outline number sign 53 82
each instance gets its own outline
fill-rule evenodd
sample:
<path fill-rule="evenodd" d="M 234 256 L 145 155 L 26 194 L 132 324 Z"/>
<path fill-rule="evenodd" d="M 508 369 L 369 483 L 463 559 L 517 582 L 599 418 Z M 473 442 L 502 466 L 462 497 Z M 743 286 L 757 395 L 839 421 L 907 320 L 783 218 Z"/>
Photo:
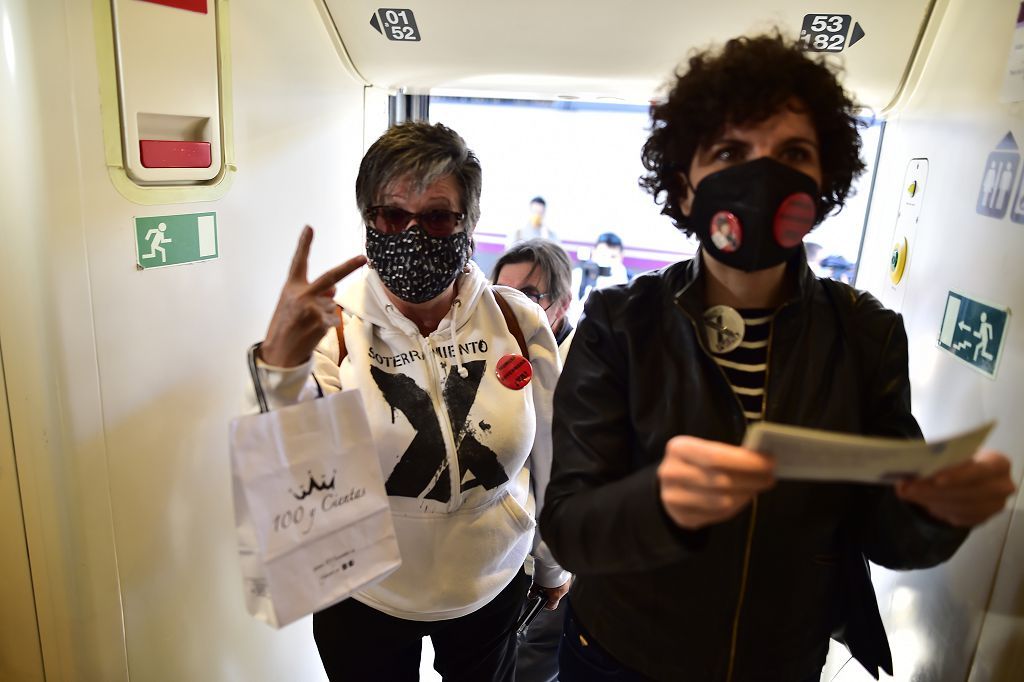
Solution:
<path fill-rule="evenodd" d="M 846 46 L 847 36 L 851 23 L 851 15 L 823 15 L 809 14 L 804 16 L 800 37 L 802 43 L 805 50 L 817 52 L 841 52 Z"/>

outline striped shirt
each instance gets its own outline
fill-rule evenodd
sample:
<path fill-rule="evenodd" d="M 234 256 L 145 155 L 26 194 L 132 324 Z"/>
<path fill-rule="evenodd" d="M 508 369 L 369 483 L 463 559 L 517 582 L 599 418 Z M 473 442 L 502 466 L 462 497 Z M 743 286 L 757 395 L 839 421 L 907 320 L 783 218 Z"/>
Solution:
<path fill-rule="evenodd" d="M 720 355 L 713 355 L 714 360 L 723 370 L 731 389 L 740 401 L 748 424 L 764 419 L 764 391 L 766 375 L 769 343 L 773 311 L 762 309 L 743 309 L 737 311 L 743 319 L 745 326 L 743 340 L 737 348 Z"/>

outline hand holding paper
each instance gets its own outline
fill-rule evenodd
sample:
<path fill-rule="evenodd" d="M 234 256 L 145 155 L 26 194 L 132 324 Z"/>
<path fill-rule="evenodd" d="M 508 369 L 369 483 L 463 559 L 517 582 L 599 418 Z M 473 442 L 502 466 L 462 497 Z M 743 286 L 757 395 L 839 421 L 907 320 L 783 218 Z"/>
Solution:
<path fill-rule="evenodd" d="M 875 483 L 896 483 L 895 492 L 900 498 L 919 505 L 935 517 L 956 526 L 968 527 L 980 524 L 1003 509 L 1007 497 L 1016 490 L 1010 475 L 1010 462 L 1001 452 L 977 450 L 995 424 L 991 422 L 959 435 L 935 441 L 870 438 L 762 422 L 751 426 L 744 441 L 744 447 L 774 457 L 778 478 Z"/>
<path fill-rule="evenodd" d="M 1000 451 L 984 450 L 975 454 L 972 459 L 942 470 L 929 477 L 899 482 L 896 486 L 896 493 L 900 498 L 917 504 L 925 509 L 933 516 L 954 526 L 971 527 L 982 523 L 1002 510 L 1007 498 L 1016 490 L 1010 475 L 1010 462 Z"/>
<path fill-rule="evenodd" d="M 657 470 L 661 503 L 669 517 L 682 528 L 695 529 L 726 520 L 736 515 L 760 492 L 776 484 L 771 460 L 747 449 L 723 443 L 686 436 L 678 436 L 667 442 L 663 459 Z"/>

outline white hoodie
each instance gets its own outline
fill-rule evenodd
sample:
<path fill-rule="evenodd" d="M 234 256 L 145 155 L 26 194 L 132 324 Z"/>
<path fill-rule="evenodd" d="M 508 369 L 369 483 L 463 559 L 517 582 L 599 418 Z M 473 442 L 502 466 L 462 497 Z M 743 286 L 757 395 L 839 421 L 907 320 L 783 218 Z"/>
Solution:
<path fill-rule="evenodd" d="M 517 318 L 527 345 L 534 378 L 520 391 L 503 386 L 494 367 L 505 354 L 522 354 L 482 273 L 472 261 L 458 280 L 458 294 L 447 316 L 427 338 L 390 303 L 378 274 L 367 268 L 352 276 L 359 278 L 340 297 L 347 354 L 339 370 L 337 333 L 333 329 L 321 340 L 310 363 L 287 370 L 258 363 L 259 380 L 270 409 L 317 396 L 317 383 L 325 393 L 352 388 L 360 389 L 384 476 L 403 564 L 397 571 L 353 598 L 391 616 L 423 622 L 460 617 L 484 606 L 512 581 L 532 547 L 535 583 L 547 587 L 561 586 L 570 576 L 559 567 L 534 529 L 550 474 L 552 397 L 561 366 L 558 351 L 542 310 L 514 288 L 496 287 Z"/>

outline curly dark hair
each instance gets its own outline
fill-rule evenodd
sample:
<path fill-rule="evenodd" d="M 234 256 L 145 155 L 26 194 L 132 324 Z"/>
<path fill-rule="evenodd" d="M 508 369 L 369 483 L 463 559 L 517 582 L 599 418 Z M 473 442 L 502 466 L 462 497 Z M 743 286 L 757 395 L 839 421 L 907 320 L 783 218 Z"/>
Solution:
<path fill-rule="evenodd" d="M 852 181 L 866 168 L 861 160 L 859 128 L 863 125 L 856 116 L 856 105 L 838 82 L 838 69 L 809 57 L 796 42 L 785 38 L 776 31 L 767 35 L 731 39 L 719 51 L 705 50 L 690 56 L 686 72 L 677 71 L 666 102 L 651 106 L 651 133 L 643 148 L 642 161 L 648 172 L 640 178 L 639 185 L 652 194 L 657 203 L 664 201 L 662 213 L 671 217 L 677 228 L 692 234 L 679 207 L 679 200 L 686 198 L 688 189 L 678 176 L 680 171 L 688 175 L 693 157 L 702 146 L 709 144 L 728 126 L 744 126 L 762 122 L 794 100 L 813 122 L 820 144 L 819 153 L 823 175 L 818 215 L 819 222 L 831 211 L 842 207 L 850 191 Z"/>

